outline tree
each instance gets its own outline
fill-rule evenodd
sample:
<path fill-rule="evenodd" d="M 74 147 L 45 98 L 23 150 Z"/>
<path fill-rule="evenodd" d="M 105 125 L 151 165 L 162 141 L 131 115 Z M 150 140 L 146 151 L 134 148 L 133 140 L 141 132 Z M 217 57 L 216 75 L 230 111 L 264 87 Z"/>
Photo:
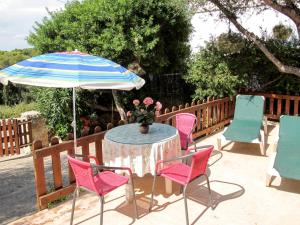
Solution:
<path fill-rule="evenodd" d="M 242 49 L 245 45 L 243 38 L 239 35 L 230 33 L 228 34 L 222 34 L 215 39 L 213 38 L 207 43 L 206 47 L 201 49 L 198 53 L 194 54 L 189 64 L 188 74 L 185 77 L 186 82 L 193 85 L 195 89 L 193 96 L 192 96 L 194 100 L 199 99 L 203 99 L 209 97 L 214 97 L 234 96 L 239 88 L 246 82 L 241 71 L 234 70 L 229 67 L 233 64 L 228 63 L 230 55 L 234 55 Z"/>
<path fill-rule="evenodd" d="M 9 82 L 7 86 L 2 86 L 4 85 L 0 84 L 0 104 L 11 105 L 9 106 L 14 105 L 19 103 L 23 101 L 28 102 L 32 99 L 33 95 L 30 95 L 28 88 L 23 85 L 13 85 L 13 84 Z M 14 49 L 16 50 L 8 51 L 0 51 L 0 69 L 2 69 L 12 65 L 18 62 L 29 58 L 38 54 L 38 51 L 34 49 Z"/>
<path fill-rule="evenodd" d="M 104 57 L 114 61 L 126 67 L 133 65 L 142 76 L 144 73 L 156 75 L 184 70 L 190 53 L 189 36 L 192 30 L 191 25 L 191 15 L 185 0 L 119 0 L 115 1 L 107 0 L 84 0 L 82 1 L 71 1 L 66 4 L 64 10 L 49 12 L 49 17 L 44 19 L 41 23 L 36 23 L 34 30 L 28 37 L 28 42 L 43 53 L 57 51 L 68 51 L 77 49 L 83 52 Z M 116 99 L 119 108 L 123 99 Z M 113 97 L 118 97 L 115 93 Z"/>
<path fill-rule="evenodd" d="M 277 68 L 280 72 L 288 74 L 292 74 L 300 77 L 300 68 L 293 65 L 286 64 L 282 62 L 282 58 L 280 56 L 276 56 L 268 49 L 263 40 L 261 40 L 258 36 L 244 28 L 242 24 L 239 21 L 239 17 L 246 11 L 251 8 L 256 7 L 260 7 L 260 11 L 269 8 L 273 9 L 280 13 L 281 13 L 290 18 L 295 25 L 297 30 L 298 36 L 298 44 L 300 37 L 300 2 L 297 0 L 264 0 L 260 1 L 254 0 L 246 0 L 248 1 L 240 0 L 236 1 L 226 0 L 190 0 L 189 2 L 193 4 L 195 8 L 203 7 L 204 10 L 208 11 L 217 9 L 232 23 L 234 24 L 237 29 L 257 46 L 265 55 Z"/>
<path fill-rule="evenodd" d="M 186 81 L 195 87 L 194 99 L 202 99 L 208 97 L 214 97 L 233 96 L 241 88 L 261 92 L 276 91 L 280 93 L 300 94 L 300 79 L 292 75 L 282 75 L 277 69 L 254 44 L 239 33 L 228 32 L 210 40 L 205 47 L 195 54 L 191 63 L 186 77 Z M 284 63 L 294 64 L 300 68 L 300 53 L 298 49 L 298 45 L 292 41 L 287 41 L 279 39 L 275 34 L 274 37 L 263 37 L 267 48 L 271 50 L 276 56 L 279 55 L 284 59 Z"/>
<path fill-rule="evenodd" d="M 52 51 L 78 50 L 107 58 L 127 67 L 130 63 L 137 62 L 148 73 L 158 74 L 171 70 L 175 70 L 184 65 L 190 51 L 188 41 L 189 35 L 191 31 L 190 16 L 186 3 L 181 0 L 164 1 L 154 0 L 148 1 L 136 0 L 112 1 L 108 0 L 86 0 L 82 1 L 72 1 L 66 4 L 64 11 L 49 12 L 50 17 L 44 19 L 42 23 L 37 23 L 35 27 L 35 31 L 29 35 L 28 42 L 44 53 Z"/>

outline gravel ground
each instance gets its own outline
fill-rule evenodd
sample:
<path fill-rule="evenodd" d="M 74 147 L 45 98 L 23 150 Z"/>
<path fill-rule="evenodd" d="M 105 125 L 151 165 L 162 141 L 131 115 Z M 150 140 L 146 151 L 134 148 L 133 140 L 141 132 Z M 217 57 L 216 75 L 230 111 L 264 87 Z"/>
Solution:
<path fill-rule="evenodd" d="M 27 215 L 37 212 L 36 203 L 36 199 L 35 182 L 33 160 L 32 155 L 28 154 L 29 151 L 25 149 L 23 154 L 19 155 L 0 157 L 0 225 L 3 225 Z M 53 189 L 53 178 L 51 162 L 51 157 L 44 158 L 46 182 L 48 191 Z M 68 165 L 66 156 L 66 152 L 61 152 L 61 164 L 62 170 L 63 186 L 68 185 Z M 90 144 L 90 150 L 91 154 L 94 154 L 94 145 Z"/>
<path fill-rule="evenodd" d="M 0 220 L 0 224 L 6 224 L 10 221 L 16 220 L 22 216 L 30 214 L 36 212 L 36 202 L 35 191 L 34 176 L 33 161 L 32 156 L 28 155 L 19 155 L 21 156 L 5 157 L 0 158 Z"/>

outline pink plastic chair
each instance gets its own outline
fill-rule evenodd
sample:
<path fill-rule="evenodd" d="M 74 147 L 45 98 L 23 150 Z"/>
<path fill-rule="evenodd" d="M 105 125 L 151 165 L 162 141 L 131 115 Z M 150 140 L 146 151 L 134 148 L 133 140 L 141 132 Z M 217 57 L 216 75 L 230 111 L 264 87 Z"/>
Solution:
<path fill-rule="evenodd" d="M 186 113 L 179 113 L 175 115 L 168 118 L 167 121 L 169 123 L 171 122 L 169 121 L 175 117 L 176 125 L 176 127 L 179 133 L 181 145 L 181 149 L 189 152 L 188 145 L 193 143 L 192 134 L 192 133 L 195 128 L 197 123 L 197 119 L 195 115 L 194 114 Z"/>
<path fill-rule="evenodd" d="M 204 176 L 207 182 L 208 189 L 209 193 L 209 205 L 211 205 L 211 193 L 209 181 L 208 177 L 206 174 L 206 170 L 209 158 L 213 150 L 214 146 L 210 145 L 206 146 L 199 147 L 204 149 L 191 154 L 171 159 L 167 160 L 159 161 L 156 164 L 156 169 L 154 178 L 153 182 L 151 198 L 149 209 L 151 212 L 153 201 L 153 197 L 156 181 L 156 176 L 161 176 L 169 179 L 183 186 L 183 194 L 185 206 L 186 224 L 189 225 L 188 211 L 187 204 L 186 191 L 189 183 L 190 183 L 199 177 Z M 182 160 L 189 158 L 191 156 L 191 166 L 189 166 L 184 163 L 176 163 L 159 170 L 159 165 L 166 162 Z"/>
<path fill-rule="evenodd" d="M 135 215 L 137 219 L 138 217 L 137 208 L 135 196 L 134 187 L 132 179 L 132 172 L 130 168 L 124 167 L 109 167 L 100 165 L 93 165 L 88 162 L 86 162 L 76 159 L 69 155 L 67 157 L 76 179 L 76 187 L 73 196 L 73 200 L 70 225 L 74 224 L 73 223 L 74 211 L 76 199 L 79 194 L 79 189 L 82 188 L 93 193 L 97 194 L 100 198 L 101 211 L 100 216 L 100 224 L 102 225 L 103 223 L 104 195 L 129 182 L 130 181 L 132 185 L 132 189 L 134 204 Z M 127 170 L 130 176 L 129 178 L 124 176 L 119 175 L 109 170 Z M 75 155 L 82 157 L 95 160 L 97 164 L 98 164 L 97 158 L 90 156 L 85 156 Z M 98 174 L 94 175 L 93 168 L 97 169 L 97 173 Z"/>

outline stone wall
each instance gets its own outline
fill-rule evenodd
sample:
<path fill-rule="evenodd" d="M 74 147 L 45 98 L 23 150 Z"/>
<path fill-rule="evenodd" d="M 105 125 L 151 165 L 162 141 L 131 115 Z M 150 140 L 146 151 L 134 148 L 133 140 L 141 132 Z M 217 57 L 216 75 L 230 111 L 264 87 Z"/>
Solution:
<path fill-rule="evenodd" d="M 43 148 L 44 147 L 49 145 L 48 136 L 48 130 L 46 125 L 46 121 L 42 117 L 38 111 L 29 111 L 21 114 L 21 119 L 31 119 L 32 121 L 32 137 L 33 141 L 36 140 L 41 140 L 43 144 Z"/>

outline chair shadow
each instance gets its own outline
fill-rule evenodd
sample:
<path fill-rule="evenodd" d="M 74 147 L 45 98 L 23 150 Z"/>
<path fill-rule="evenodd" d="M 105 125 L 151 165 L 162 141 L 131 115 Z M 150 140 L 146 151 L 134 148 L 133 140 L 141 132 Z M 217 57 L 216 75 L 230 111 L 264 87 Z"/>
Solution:
<path fill-rule="evenodd" d="M 222 152 L 218 150 L 214 150 L 211 155 L 209 161 L 209 166 L 212 166 L 216 163 L 223 158 L 223 154 Z M 218 158 L 215 158 L 215 156 L 218 156 Z"/>
<path fill-rule="evenodd" d="M 190 200 L 200 204 L 207 207 L 203 210 L 202 210 L 195 220 L 190 224 L 195 224 L 204 214 L 210 207 L 214 210 L 221 202 L 240 197 L 242 195 L 245 193 L 245 189 L 241 185 L 233 183 L 222 181 L 216 180 L 210 181 L 211 186 L 212 200 L 212 205 L 209 204 L 209 198 L 207 185 L 204 177 L 200 177 L 190 184 L 188 188 L 187 193 L 188 200 Z M 141 183 L 137 182 L 136 188 L 144 191 L 138 196 L 138 200 L 139 219 L 149 214 L 148 208 L 150 203 L 150 196 L 151 192 L 152 180 L 150 175 L 145 183 L 145 181 Z M 171 196 L 165 193 L 164 182 L 164 178 L 158 176 L 157 180 L 157 184 L 154 195 L 154 199 L 153 203 L 152 212 L 159 212 L 163 210 L 170 205 L 183 200 L 183 197 L 171 200 L 166 202 L 160 205 L 156 199 L 155 201 L 155 196 L 162 195 L 167 198 Z M 231 193 L 223 194 L 219 193 L 213 189 L 214 183 L 218 183 L 222 185 L 225 189 L 229 186 L 233 186 L 239 189 Z M 180 191 L 180 185 L 174 184 L 173 182 L 173 190 L 172 195 L 179 196 L 183 194 Z M 208 167 L 207 171 L 208 177 L 210 173 L 210 170 Z M 150 182 L 151 185 L 149 185 L 149 180 Z"/>
<path fill-rule="evenodd" d="M 128 217 L 132 218 L 132 221 L 127 225 L 130 225 L 134 223 L 136 219 L 135 218 L 134 211 L 134 207 L 132 201 L 131 203 L 127 203 L 125 199 L 125 195 L 119 195 L 114 198 L 104 202 L 104 209 L 103 213 L 105 218 L 105 213 L 111 211 L 117 211 Z M 113 209 L 105 209 L 105 205 L 114 201 L 121 199 L 122 198 L 125 200 L 115 208 Z M 76 223 L 74 223 L 74 225 L 78 225 L 86 222 L 96 217 L 100 217 L 100 212 L 96 214 L 95 214 Z M 99 206 L 99 211 L 100 209 L 100 205 Z M 100 204 L 99 202 L 97 203 Z"/>
<path fill-rule="evenodd" d="M 208 190 L 206 186 L 206 181 L 204 177 L 200 177 L 190 184 L 188 188 L 188 199 L 196 202 L 207 207 L 199 214 L 199 215 L 192 224 L 199 220 L 209 208 L 215 209 L 220 202 L 234 198 L 238 197 L 244 193 L 244 188 L 239 185 L 227 182 L 217 181 L 210 181 L 211 184 L 214 182 L 220 182 L 226 184 L 235 185 L 241 187 L 240 191 L 229 194 L 223 195 L 217 192 L 213 191 L 213 187 L 211 185 L 212 191 L 212 206 L 209 205 L 208 199 Z M 140 219 L 149 214 L 149 208 L 152 189 L 153 176 L 151 174 L 147 174 L 143 177 L 134 176 L 134 181 L 137 205 L 139 217 L 138 218 Z M 162 177 L 157 177 L 156 187 L 154 192 L 153 207 L 151 211 L 157 212 L 162 211 L 171 204 L 173 204 L 184 199 L 182 197 L 174 199 L 174 196 L 182 196 L 182 193 L 180 191 L 180 185 L 172 182 L 172 194 L 166 193 L 165 186 L 165 179 Z M 134 215 L 134 211 L 133 202 L 126 202 L 125 195 L 119 195 L 105 202 L 104 207 L 104 218 L 105 216 L 105 212 L 112 211 L 116 211 L 128 217 L 132 218 L 132 221 L 128 224 L 132 224 L 135 222 Z M 223 153 L 215 149 L 212 153 L 209 166 L 208 165 L 206 173 L 209 177 L 211 173 L 210 165 L 211 166 L 218 162 L 223 157 Z M 105 204 L 122 199 L 120 198 L 125 198 L 122 202 L 113 209 L 109 209 L 105 210 Z M 101 215 L 98 213 L 74 224 L 78 225 Z M 166 199 L 171 199 L 160 205 L 158 201 L 154 199 L 159 196 L 162 196 Z"/>
<path fill-rule="evenodd" d="M 209 204 L 209 198 L 207 185 L 204 177 L 200 177 L 190 184 L 187 191 L 187 196 L 188 200 L 193 201 L 202 205 L 205 207 L 191 224 L 195 224 L 205 213 L 210 207 L 214 210 L 220 203 L 232 199 L 237 198 L 244 194 L 245 190 L 242 186 L 237 184 L 223 181 L 215 180 L 210 181 L 211 186 L 212 200 L 212 205 Z M 149 208 L 153 177 L 149 174 L 144 177 L 134 177 L 136 195 L 137 205 L 139 217 L 137 218 L 141 219 L 150 213 Z M 162 211 L 170 205 L 183 200 L 183 197 L 177 198 L 174 199 L 174 195 L 177 196 L 183 195 L 180 192 L 180 185 L 173 183 L 172 186 L 173 190 L 172 194 L 167 194 L 165 191 L 165 182 L 163 177 L 157 177 L 157 185 L 155 190 L 153 203 L 152 212 L 158 212 Z M 133 202 L 126 202 L 124 195 L 119 195 L 105 202 L 104 207 L 104 218 L 106 212 L 112 211 L 116 211 L 132 219 L 129 225 L 135 223 Z M 223 185 L 221 189 L 226 189 L 228 185 L 237 187 L 239 190 L 226 194 L 222 194 L 214 190 L 214 184 L 217 183 Z M 109 203 L 120 199 L 124 197 L 124 201 L 118 205 L 113 209 L 105 209 L 105 205 Z M 88 221 L 96 217 L 100 217 L 100 212 L 73 224 L 79 225 Z M 155 196 L 159 196 L 162 195 L 166 199 L 170 199 L 170 201 L 167 201 L 162 204 L 155 200 Z M 210 168 L 207 169 L 207 174 L 210 175 Z M 171 195 L 173 195 L 171 200 Z"/>

